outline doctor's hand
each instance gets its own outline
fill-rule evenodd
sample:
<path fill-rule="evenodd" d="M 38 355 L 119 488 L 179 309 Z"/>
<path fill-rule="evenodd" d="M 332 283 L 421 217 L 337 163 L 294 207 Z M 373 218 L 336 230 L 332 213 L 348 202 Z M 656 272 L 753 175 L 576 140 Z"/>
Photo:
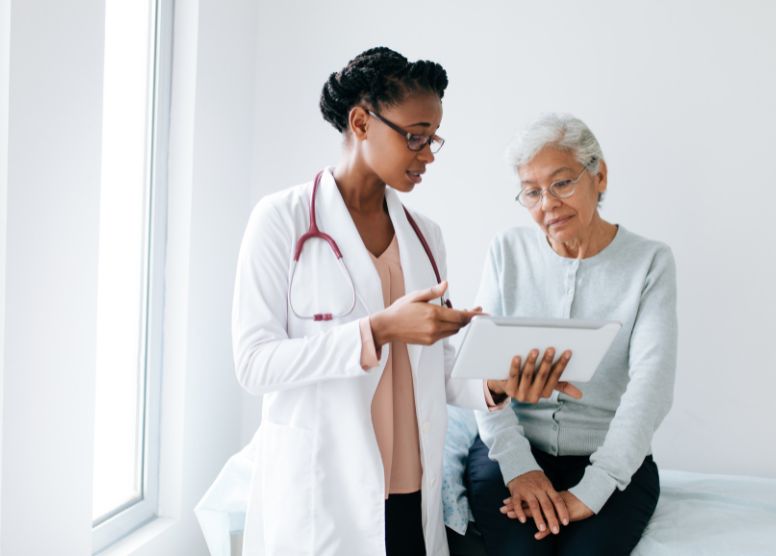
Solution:
<path fill-rule="evenodd" d="M 435 287 L 410 293 L 400 298 L 387 308 L 374 314 L 369 318 L 376 346 L 381 346 L 394 341 L 410 344 L 431 345 L 443 338 L 456 334 L 461 328 L 469 323 L 480 311 L 463 311 L 450 309 L 439 304 L 430 302 L 440 298 L 447 289 L 447 280 Z"/>
<path fill-rule="evenodd" d="M 566 382 L 559 382 L 559 378 L 566 367 L 571 357 L 571 351 L 565 351 L 554 365 L 551 364 L 555 354 L 554 348 L 547 348 L 537 371 L 536 366 L 539 350 L 531 350 L 521 372 L 521 358 L 517 355 L 511 362 L 509 379 L 503 380 L 488 380 L 488 389 L 496 396 L 505 394 L 520 402 L 537 403 L 540 398 L 547 398 L 551 396 L 553 389 L 579 400 L 582 396 L 582 392 L 574 386 Z"/>
<path fill-rule="evenodd" d="M 570 521 L 569 511 L 563 498 L 553 487 L 550 481 L 543 471 L 535 470 L 523 474 L 513 479 L 507 484 L 511 497 L 505 500 L 500 512 L 512 519 L 519 519 L 521 523 L 526 523 L 528 517 L 533 518 L 539 531 L 535 536 L 539 540 L 551 533 L 558 534 L 560 529 L 559 519 L 566 526 Z"/>

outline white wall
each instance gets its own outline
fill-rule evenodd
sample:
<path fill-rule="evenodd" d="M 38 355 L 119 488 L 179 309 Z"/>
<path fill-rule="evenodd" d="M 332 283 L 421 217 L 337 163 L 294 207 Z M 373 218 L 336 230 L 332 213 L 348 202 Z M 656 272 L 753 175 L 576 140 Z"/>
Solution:
<path fill-rule="evenodd" d="M 5 322 L 5 297 L 7 210 L 8 147 L 8 107 L 10 44 L 10 0 L 0 0 L 0 501 L 2 496 L 2 441 L 3 409 L 3 393 Z M 0 527 L 0 546 L 2 546 L 2 532 Z M 3 518 L 0 506 L 0 520 Z"/>
<path fill-rule="evenodd" d="M 509 2 L 415 2 L 400 0 L 390 4 L 337 0 L 317 3 L 261 2 L 259 12 L 253 202 L 268 193 L 309 180 L 325 165 L 337 163 L 341 138 L 320 116 L 317 100 L 326 77 L 364 49 L 385 44 L 413 59 L 424 58 L 440 62 L 448 71 L 451 83 L 444 99 L 445 116 L 439 133 L 448 141 L 419 189 L 404 200 L 441 223 L 447 242 L 453 300 L 459 307 L 472 306 L 488 244 L 495 233 L 508 226 L 531 224 L 527 212 L 513 201 L 516 190 L 501 157 L 505 146 L 516 129 L 543 111 L 570 111 L 587 122 L 598 136 L 610 168 L 610 191 L 601 214 L 637 233 L 669 243 L 677 259 L 679 279 L 680 352 L 675 407 L 655 437 L 654 448 L 659 465 L 667 468 L 776 477 L 776 446 L 772 441 L 768 393 L 776 388 L 776 365 L 766 351 L 774 331 L 776 254 L 771 243 L 776 231 L 776 221 L 770 214 L 776 195 L 769 163 L 776 148 L 776 38 L 771 29 L 776 7 L 772 2 Z M 244 442 L 258 423 L 257 404 L 248 402 L 244 410 Z"/>
<path fill-rule="evenodd" d="M 98 0 L 86 0 L 70 6 L 56 0 L 11 3 L 7 249 L 4 378 L 2 528 L 2 554 L 25 556 L 45 554 L 80 555 L 91 553 L 91 487 L 96 324 L 97 252 L 98 248 L 104 5 Z"/>
<path fill-rule="evenodd" d="M 10 42 L 10 99 L 6 299 L 2 450 L 3 489 L 0 553 L 16 556 L 49 554 L 83 556 L 92 553 L 92 467 L 102 102 L 104 1 L 12 3 Z M 249 210 L 257 14 L 254 0 L 200 0 L 177 2 L 171 125 L 165 347 L 161 451 L 160 510 L 162 517 L 106 551 L 104 555 L 205 556 L 208 551 L 192 511 L 228 457 L 240 449 L 241 392 L 234 375 L 231 351 L 230 319 L 237 253 Z"/>

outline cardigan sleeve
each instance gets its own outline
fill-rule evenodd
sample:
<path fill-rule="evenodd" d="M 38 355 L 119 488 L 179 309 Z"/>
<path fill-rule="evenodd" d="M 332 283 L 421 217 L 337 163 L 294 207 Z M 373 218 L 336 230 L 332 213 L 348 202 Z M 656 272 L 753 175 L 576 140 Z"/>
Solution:
<path fill-rule="evenodd" d="M 678 338 L 676 276 L 675 262 L 670 249 L 663 245 L 654 255 L 646 278 L 630 340 L 629 357 L 629 381 L 603 443 L 590 457 L 591 464 L 587 467 L 580 483 L 568 490 L 597 514 L 616 488 L 624 490 L 650 450 L 652 436 L 672 406 L 676 367 Z"/>

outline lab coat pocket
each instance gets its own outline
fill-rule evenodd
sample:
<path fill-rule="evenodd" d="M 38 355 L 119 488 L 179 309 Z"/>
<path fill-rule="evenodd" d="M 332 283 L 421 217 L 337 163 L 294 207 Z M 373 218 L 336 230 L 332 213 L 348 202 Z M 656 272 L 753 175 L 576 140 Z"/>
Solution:
<path fill-rule="evenodd" d="M 312 555 L 313 437 L 312 431 L 279 425 L 266 421 L 262 425 L 264 429 L 264 487 L 265 497 L 264 504 L 266 547 L 272 547 L 272 555 Z"/>

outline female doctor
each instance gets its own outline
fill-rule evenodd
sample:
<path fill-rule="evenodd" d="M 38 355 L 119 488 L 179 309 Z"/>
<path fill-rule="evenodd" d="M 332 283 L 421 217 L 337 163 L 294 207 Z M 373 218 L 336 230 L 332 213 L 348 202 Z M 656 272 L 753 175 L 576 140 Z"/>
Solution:
<path fill-rule="evenodd" d="M 320 104 L 324 118 L 343 133 L 344 143 L 340 163 L 318 175 L 314 181 L 263 198 L 253 211 L 240 249 L 233 312 L 233 344 L 238 380 L 247 391 L 264 397 L 244 534 L 243 556 L 426 554 L 448 554 L 442 513 L 441 482 L 447 417 L 446 403 L 486 411 L 504 406 L 508 395 L 533 402 L 557 389 L 576 395 L 575 388 L 557 381 L 571 354 L 566 354 L 551 368 L 551 359 L 537 363 L 531 356 L 523 367 L 516 357 L 509 381 L 462 381 L 449 378 L 454 351 L 446 339 L 468 323 L 475 312 L 453 310 L 445 305 L 445 251 L 439 227 L 416 212 L 405 212 L 396 191 L 409 192 L 417 185 L 444 141 L 436 133 L 442 118 L 442 98 L 448 82 L 444 69 L 434 62 L 413 62 L 386 48 L 374 48 L 359 55 L 325 84 Z"/>

